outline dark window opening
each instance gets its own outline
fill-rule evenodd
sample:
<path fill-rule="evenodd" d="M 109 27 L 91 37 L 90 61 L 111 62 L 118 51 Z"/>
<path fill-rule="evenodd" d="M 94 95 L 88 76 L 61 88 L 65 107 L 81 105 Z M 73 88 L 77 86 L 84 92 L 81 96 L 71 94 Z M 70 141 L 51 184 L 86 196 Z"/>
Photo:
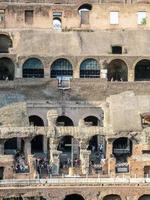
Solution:
<path fill-rule="evenodd" d="M 150 81 L 150 61 L 148 60 L 142 60 L 138 62 L 135 67 L 135 81 Z"/>
<path fill-rule="evenodd" d="M 143 150 L 142 153 L 145 154 L 150 154 L 150 150 Z"/>
<path fill-rule="evenodd" d="M 81 195 L 77 194 L 70 194 L 72 195 L 67 195 L 64 200 L 84 200 L 84 199 Z"/>
<path fill-rule="evenodd" d="M 150 195 L 144 195 L 142 196 L 137 200 L 150 200 Z"/>
<path fill-rule="evenodd" d="M 38 135 L 34 137 L 31 142 L 31 152 L 32 154 L 37 153 L 43 153 L 43 135 Z"/>
<path fill-rule="evenodd" d="M 12 41 L 9 36 L 1 34 L 0 35 L 0 53 L 9 53 L 9 48 L 13 47 L 12 46 Z"/>
<path fill-rule="evenodd" d="M 108 81 L 127 81 L 128 71 L 127 65 L 124 62 L 124 61 L 117 59 L 115 60 L 113 60 L 108 66 L 108 73 L 107 75 Z"/>
<path fill-rule="evenodd" d="M 7 139 L 5 142 L 4 147 L 4 154 L 9 155 L 15 155 L 17 151 L 22 152 L 23 152 L 24 148 L 24 141 L 20 138 L 9 138 L 11 139 Z"/>
<path fill-rule="evenodd" d="M 108 195 L 103 198 L 103 200 L 121 200 L 121 197 L 117 195 L 113 194 L 109 195 Z"/>
<path fill-rule="evenodd" d="M 5 10 L 0 10 L 0 24 L 4 24 L 5 18 Z"/>
<path fill-rule="evenodd" d="M 141 115 L 142 124 L 143 128 L 150 127 L 150 113 L 146 113 Z"/>
<path fill-rule="evenodd" d="M 44 126 L 44 122 L 43 121 L 39 116 L 33 116 L 35 115 L 29 117 L 29 121 L 30 125 L 37 126 Z"/>
<path fill-rule="evenodd" d="M 23 78 L 44 78 L 44 68 L 42 63 L 39 59 L 35 58 L 31 58 L 27 60 L 23 65 Z"/>
<path fill-rule="evenodd" d="M 83 61 L 80 66 L 80 78 L 99 78 L 100 76 L 100 69 L 99 65 L 96 60 L 92 59 L 87 59 Z"/>
<path fill-rule="evenodd" d="M 25 10 L 25 23 L 28 24 L 33 24 L 33 10 Z"/>
<path fill-rule="evenodd" d="M 13 80 L 14 78 L 14 73 L 15 67 L 13 62 L 8 58 L 0 58 L 0 80 Z"/>
<path fill-rule="evenodd" d="M 101 160 L 105 158 L 105 141 L 104 137 L 99 135 L 97 135 L 93 136 L 89 141 L 89 143 L 88 150 L 92 151 L 91 152 L 90 159 L 90 161 L 92 165 L 95 164 L 100 164 Z"/>
<path fill-rule="evenodd" d="M 94 116 L 89 116 L 84 119 L 85 125 L 90 126 L 99 126 L 100 124 L 100 122 L 98 118 Z"/>
<path fill-rule="evenodd" d="M 55 78 L 63 76 L 61 77 L 72 77 L 73 75 L 73 71 L 71 63 L 66 59 L 59 59 L 55 61 L 54 62 L 51 67 L 51 78 Z"/>
<path fill-rule="evenodd" d="M 59 116 L 56 121 L 56 125 L 59 126 L 74 126 L 73 122 L 69 117 L 65 116 Z"/>
<path fill-rule="evenodd" d="M 0 167 L 0 180 L 3 180 L 4 176 L 4 167 Z"/>
<path fill-rule="evenodd" d="M 120 46 L 112 46 L 112 54 L 122 54 L 122 47 Z"/>

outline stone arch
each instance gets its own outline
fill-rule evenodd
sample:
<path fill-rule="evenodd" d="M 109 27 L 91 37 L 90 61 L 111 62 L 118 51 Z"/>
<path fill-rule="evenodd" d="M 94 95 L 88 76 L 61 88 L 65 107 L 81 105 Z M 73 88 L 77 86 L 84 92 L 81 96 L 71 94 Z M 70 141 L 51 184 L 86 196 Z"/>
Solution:
<path fill-rule="evenodd" d="M 150 60 L 146 59 L 144 59 L 139 61 L 138 61 L 135 66 L 135 81 L 150 81 Z"/>
<path fill-rule="evenodd" d="M 113 194 L 109 194 L 111 195 L 107 195 L 102 199 L 105 200 L 121 200 L 121 197 L 119 195 Z"/>
<path fill-rule="evenodd" d="M 36 115 L 32 115 L 30 116 L 29 117 L 29 121 L 30 125 L 37 126 L 44 126 L 44 122 L 42 118 Z"/>
<path fill-rule="evenodd" d="M 92 5 L 88 3 L 85 3 L 81 5 L 78 7 L 79 15 L 81 11 L 91 11 L 92 9 Z"/>
<path fill-rule="evenodd" d="M 60 115 L 62 116 L 58 116 L 56 120 L 56 125 L 59 126 L 74 126 L 74 124 L 71 118 L 68 117 L 64 115 Z"/>
<path fill-rule="evenodd" d="M 70 195 L 66 195 L 64 199 L 65 200 L 86 200 L 83 198 L 84 197 L 79 194 L 68 194 Z"/>
<path fill-rule="evenodd" d="M 15 66 L 13 62 L 10 58 L 5 57 L 1 57 L 3 58 L 0 58 L 0 80 L 14 80 L 15 72 Z"/>
<path fill-rule="evenodd" d="M 9 47 L 10 49 L 13 45 L 11 38 L 7 35 L 3 34 L 0 34 L 0 53 L 9 53 Z"/>
<path fill-rule="evenodd" d="M 100 67 L 98 62 L 96 62 L 98 61 L 92 58 L 88 58 L 83 61 L 82 62 L 80 65 L 80 78 L 99 78 L 100 76 Z"/>
<path fill-rule="evenodd" d="M 23 78 L 44 78 L 44 67 L 42 61 L 38 58 L 32 57 L 34 58 L 29 58 L 23 63 L 22 70 Z"/>
<path fill-rule="evenodd" d="M 98 117 L 91 115 L 86 117 L 85 116 L 84 121 L 87 126 L 99 126 L 100 124 L 100 119 L 99 121 Z"/>
<path fill-rule="evenodd" d="M 54 17 L 53 20 L 53 28 L 56 30 L 61 30 L 62 26 L 62 21 L 60 17 Z"/>
<path fill-rule="evenodd" d="M 128 79 L 128 68 L 126 63 L 124 63 L 126 62 L 120 59 L 114 59 L 116 60 L 112 60 L 108 65 L 108 73 L 107 75 L 108 81 L 127 81 Z"/>
<path fill-rule="evenodd" d="M 140 197 L 139 198 L 138 200 L 149 200 L 150 198 L 150 194 L 146 194 Z"/>
<path fill-rule="evenodd" d="M 55 78 L 64 76 L 67 77 L 73 77 L 73 67 L 71 63 L 68 59 L 64 58 L 60 58 L 56 60 L 52 63 L 51 67 L 50 71 L 51 69 L 50 75 L 51 73 L 51 78 Z"/>

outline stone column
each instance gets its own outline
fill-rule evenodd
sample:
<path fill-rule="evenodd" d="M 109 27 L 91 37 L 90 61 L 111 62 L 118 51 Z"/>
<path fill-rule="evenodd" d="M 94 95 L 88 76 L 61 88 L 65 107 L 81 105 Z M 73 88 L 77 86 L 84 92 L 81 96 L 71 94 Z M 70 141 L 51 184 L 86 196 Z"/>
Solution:
<path fill-rule="evenodd" d="M 4 146 L 5 140 L 4 139 L 0 139 L 0 155 L 4 155 Z"/>
<path fill-rule="evenodd" d="M 57 110 L 50 110 L 47 112 L 48 126 L 50 126 L 54 127 L 56 124 L 56 120 L 58 116 Z"/>
<path fill-rule="evenodd" d="M 101 73 L 100 78 L 104 79 L 107 79 L 107 69 L 101 69 L 101 71 L 100 75 Z"/>
<path fill-rule="evenodd" d="M 134 80 L 134 70 L 129 69 L 128 72 L 128 82 L 133 82 Z"/>
<path fill-rule="evenodd" d="M 47 137 L 45 136 L 43 136 L 43 151 L 46 155 L 48 153 L 47 150 L 48 152 L 47 147 Z"/>
<path fill-rule="evenodd" d="M 24 153 L 26 158 L 28 158 L 28 155 L 31 155 L 31 138 L 24 138 Z"/>
<path fill-rule="evenodd" d="M 80 143 L 80 154 L 81 166 L 82 174 L 86 175 L 89 174 L 89 165 L 90 159 L 89 158 L 91 157 L 89 157 L 91 153 L 91 151 L 87 150 L 87 146 L 86 141 L 82 139 Z"/>
<path fill-rule="evenodd" d="M 54 175 L 58 175 L 59 173 L 60 164 L 60 160 L 59 157 L 61 152 L 57 150 L 58 142 L 58 140 L 54 138 L 50 138 L 49 141 L 49 149 L 50 153 L 49 151 L 50 157 L 50 162 L 52 165 L 52 174 Z"/>

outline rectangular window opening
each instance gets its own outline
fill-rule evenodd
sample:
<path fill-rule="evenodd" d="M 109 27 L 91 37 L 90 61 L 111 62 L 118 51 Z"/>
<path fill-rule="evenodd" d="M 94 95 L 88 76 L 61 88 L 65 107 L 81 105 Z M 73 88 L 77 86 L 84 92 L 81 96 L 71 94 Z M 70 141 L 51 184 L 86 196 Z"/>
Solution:
<path fill-rule="evenodd" d="M 112 54 L 122 54 L 122 46 L 112 46 Z"/>
<path fill-rule="evenodd" d="M 0 24 L 4 22 L 5 18 L 5 10 L 0 10 Z"/>
<path fill-rule="evenodd" d="M 146 23 L 146 12 L 144 11 L 139 11 L 137 14 L 137 23 L 140 25 L 145 25 Z"/>
<path fill-rule="evenodd" d="M 25 23 L 28 24 L 33 24 L 33 10 L 26 10 L 25 13 Z"/>
<path fill-rule="evenodd" d="M 118 24 L 119 22 L 119 12 L 117 11 L 111 11 L 110 14 L 110 24 Z"/>

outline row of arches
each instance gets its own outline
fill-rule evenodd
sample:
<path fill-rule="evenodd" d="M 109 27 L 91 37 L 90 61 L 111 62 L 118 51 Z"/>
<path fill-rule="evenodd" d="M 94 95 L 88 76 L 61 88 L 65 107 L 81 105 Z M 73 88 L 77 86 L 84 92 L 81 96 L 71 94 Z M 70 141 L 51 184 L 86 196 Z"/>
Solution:
<path fill-rule="evenodd" d="M 62 115 L 63 116 L 58 116 L 58 118 L 56 120 L 56 126 L 74 126 L 74 123 L 71 118 L 70 118 L 66 116 Z M 84 122 L 86 126 L 98 126 L 102 125 L 102 122 L 95 116 L 91 116 L 93 115 L 89 116 L 88 116 L 83 119 Z M 32 115 L 30 116 L 29 117 L 29 121 L 30 125 L 37 126 L 44 126 L 44 122 L 42 118 L 36 115 Z"/>
<path fill-rule="evenodd" d="M 115 59 L 110 62 L 107 67 L 107 77 L 108 81 L 127 81 L 128 79 L 128 69 L 127 65 L 123 60 L 119 59 Z M 23 78 L 44 78 L 44 66 L 41 60 L 37 58 L 29 58 L 23 63 L 22 70 L 22 74 Z M 50 70 L 50 77 L 53 78 L 61 77 L 63 76 L 71 78 L 73 77 L 73 66 L 70 61 L 64 58 L 62 58 L 55 60 L 52 64 Z M 92 58 L 88 58 L 83 61 L 80 65 L 80 78 L 100 78 L 101 67 L 97 60 L 96 60 Z M 0 80 L 13 80 L 15 77 L 15 65 L 11 59 L 10 58 L 2 57 L 4 58 L 0 58 Z M 150 60 L 145 59 L 138 62 L 135 67 L 135 81 L 146 81 L 150 80 Z"/>
<path fill-rule="evenodd" d="M 65 200 L 85 200 L 85 198 L 80 194 L 74 193 L 72 194 L 66 195 L 64 199 Z M 114 194 L 110 194 L 105 196 L 104 195 L 103 200 L 121 200 L 121 199 L 120 195 Z M 150 199 L 150 195 L 148 194 L 149 195 L 144 195 L 138 198 L 138 200 L 148 200 Z M 30 200 L 36 200 L 34 199 L 43 200 L 47 200 L 41 196 L 42 197 L 28 197 L 25 199 Z M 23 198 L 21 197 L 14 197 L 10 198 L 3 198 L 3 200 L 23 200 Z"/>

